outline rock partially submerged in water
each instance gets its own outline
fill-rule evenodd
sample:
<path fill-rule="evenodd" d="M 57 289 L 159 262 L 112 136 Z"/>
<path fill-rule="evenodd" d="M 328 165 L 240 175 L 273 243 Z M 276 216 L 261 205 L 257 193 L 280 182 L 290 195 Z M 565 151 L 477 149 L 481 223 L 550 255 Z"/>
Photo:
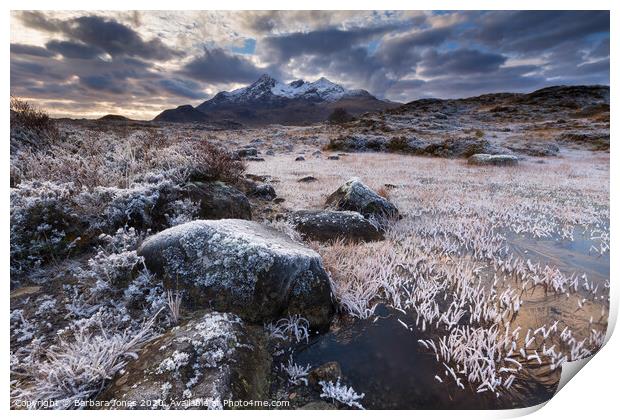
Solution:
<path fill-rule="evenodd" d="M 390 202 L 376 193 L 357 178 L 352 178 L 340 187 L 326 199 L 325 209 L 330 209 L 344 211 L 353 211 L 361 213 L 365 217 L 381 220 L 397 218 L 399 214 L 398 210 L 395 205 Z"/>
<path fill-rule="evenodd" d="M 97 399 L 101 401 L 119 400 L 127 404 L 134 402 L 139 405 L 117 408 L 160 408 L 178 409 L 191 408 L 223 408 L 224 400 L 264 400 L 268 398 L 271 357 L 267 350 L 267 339 L 262 328 L 245 324 L 238 316 L 226 313 L 209 312 L 173 329 L 145 346 L 138 358 L 130 363 L 123 371 Z M 140 407 L 140 401 L 152 402 L 154 406 Z M 193 407 L 176 404 L 185 403 L 201 404 Z"/>
<path fill-rule="evenodd" d="M 280 318 L 289 314 L 297 314 L 306 318 L 312 327 L 323 327 L 328 325 L 335 310 L 332 294 L 330 279 L 325 271 L 319 254 L 276 230 L 254 222 L 232 219 L 210 221 L 198 220 L 168 229 L 148 238 L 138 250 L 138 254 L 144 257 L 147 268 L 165 279 L 170 285 L 183 291 L 183 303 L 190 309 L 200 309 L 212 307 L 218 310 L 236 313 L 246 320 L 253 322 L 264 322 Z"/>
<path fill-rule="evenodd" d="M 337 239 L 343 239 L 356 242 L 365 241 L 374 241 L 383 239 L 383 235 L 376 225 L 363 217 L 360 213 L 352 211 L 338 211 L 325 210 L 321 211 L 299 211 L 292 214 L 291 220 L 295 227 L 302 235 L 306 240 L 327 241 Z"/>
<path fill-rule="evenodd" d="M 518 157 L 511 155 L 501 155 L 479 154 L 475 154 L 468 159 L 468 163 L 472 165 L 483 165 L 506 166 L 513 166 L 518 164 Z"/>

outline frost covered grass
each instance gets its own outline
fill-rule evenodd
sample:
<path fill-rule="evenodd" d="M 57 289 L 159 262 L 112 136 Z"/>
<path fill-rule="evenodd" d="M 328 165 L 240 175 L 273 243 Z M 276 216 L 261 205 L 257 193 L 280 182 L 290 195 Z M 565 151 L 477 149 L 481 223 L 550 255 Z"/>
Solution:
<path fill-rule="evenodd" d="M 280 367 L 288 376 L 288 382 L 294 385 L 301 385 L 302 383 L 307 386 L 308 382 L 307 377 L 311 367 L 309 364 L 304 367 L 293 362 L 292 357 L 290 357 L 286 364 L 281 363 Z"/>
<path fill-rule="evenodd" d="M 360 318 L 371 318 L 378 302 L 385 302 L 396 309 L 413 315 L 414 323 L 404 327 L 417 330 L 429 337 L 420 341 L 421 348 L 437 356 L 439 381 L 453 381 L 457 387 L 483 393 L 520 392 L 519 381 L 525 381 L 531 370 L 541 367 L 551 373 L 568 360 L 576 360 L 590 355 L 600 347 L 607 324 L 609 281 L 599 276 L 595 280 L 579 270 L 568 272 L 559 269 L 556 262 L 514 252 L 511 237 L 521 237 L 536 240 L 573 241 L 578 233 L 591 243 L 590 252 L 593 258 L 607 254 L 609 249 L 609 163 L 607 155 L 567 151 L 565 157 L 523 162 L 512 168 L 470 168 L 464 161 L 370 153 L 345 156 L 338 161 L 316 158 L 290 165 L 290 157 L 275 157 L 249 165 L 249 172 L 270 175 L 279 180 L 277 192 L 290 210 L 321 208 L 327 196 L 354 174 L 376 190 L 389 188 L 390 198 L 405 217 L 389 226 L 386 241 L 360 244 L 337 242 L 311 244 L 321 255 L 331 276 L 336 297 L 344 314 Z M 535 306 L 541 304 L 565 308 L 556 318 L 545 319 L 535 316 Z M 316 176 L 320 182 L 297 183 L 302 176 Z"/>
<path fill-rule="evenodd" d="M 75 402 L 85 400 L 95 396 L 114 375 L 125 366 L 130 358 L 137 358 L 137 351 L 148 341 L 156 336 L 152 329 L 156 315 L 134 331 L 129 329 L 113 333 L 108 325 L 103 324 L 101 317 L 95 317 L 76 325 L 68 331 L 64 331 L 58 343 L 48 348 L 44 348 L 36 346 L 23 349 L 24 357 L 20 361 L 20 354 L 11 354 L 11 372 L 13 378 L 11 382 L 11 401 L 16 407 L 34 409 L 47 408 L 46 404 L 54 404 L 53 408 L 61 409 L 76 408 Z"/>
<path fill-rule="evenodd" d="M 323 388 L 320 397 L 330 399 L 334 402 L 338 401 L 339 402 L 353 408 L 364 409 L 359 400 L 364 399 L 365 393 L 357 394 L 352 387 L 348 387 L 340 383 L 340 378 L 338 378 L 335 384 L 331 381 L 320 381 L 319 384 Z"/>

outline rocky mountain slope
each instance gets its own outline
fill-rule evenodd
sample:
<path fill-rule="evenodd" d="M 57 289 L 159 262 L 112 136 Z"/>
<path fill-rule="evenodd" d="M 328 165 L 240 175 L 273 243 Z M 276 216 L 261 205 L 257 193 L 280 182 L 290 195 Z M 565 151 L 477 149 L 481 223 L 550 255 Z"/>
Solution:
<path fill-rule="evenodd" d="M 172 110 L 165 110 L 155 118 L 155 121 L 166 122 L 212 122 L 224 120 L 231 120 L 250 126 L 259 126 L 271 124 L 300 125 L 324 121 L 335 108 L 342 107 L 355 116 L 365 112 L 383 110 L 396 107 L 401 104 L 379 100 L 365 90 L 349 90 L 324 78 L 311 82 L 297 80 L 287 84 L 282 83 L 267 75 L 263 75 L 249 86 L 229 92 L 220 92 L 213 97 L 194 108 L 190 105 L 185 105 Z"/>
<path fill-rule="evenodd" d="M 496 93 L 461 99 L 424 99 L 413 101 L 393 109 L 365 115 L 355 121 L 343 125 L 339 135 L 331 140 L 331 147 L 336 150 L 353 151 L 394 151 L 414 154 L 444 156 L 468 156 L 473 153 L 499 153 L 516 152 L 536 156 L 546 156 L 556 154 L 560 146 L 581 147 L 592 150 L 609 150 L 609 86 L 591 86 L 552 86 L 526 94 L 508 93 Z"/>

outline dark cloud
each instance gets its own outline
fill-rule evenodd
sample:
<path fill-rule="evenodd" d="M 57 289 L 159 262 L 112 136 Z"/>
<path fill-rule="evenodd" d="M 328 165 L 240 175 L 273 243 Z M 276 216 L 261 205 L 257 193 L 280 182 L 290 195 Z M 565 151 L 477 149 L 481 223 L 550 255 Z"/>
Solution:
<path fill-rule="evenodd" d="M 28 55 L 40 57 L 50 57 L 55 55 L 55 53 L 46 49 L 41 47 L 23 44 L 15 43 L 10 43 L 10 50 L 11 54 L 24 55 Z"/>
<path fill-rule="evenodd" d="M 596 58 L 602 58 L 609 57 L 610 53 L 610 40 L 609 38 L 605 38 L 591 51 L 588 53 L 589 57 Z"/>
<path fill-rule="evenodd" d="M 160 86 L 165 90 L 177 96 L 185 97 L 191 99 L 204 99 L 205 95 L 201 88 L 201 85 L 192 81 L 188 80 L 170 79 L 164 79 L 159 82 Z"/>
<path fill-rule="evenodd" d="M 506 57 L 500 54 L 482 52 L 477 50 L 465 49 L 460 49 L 443 53 L 439 53 L 434 50 L 429 50 L 424 56 L 420 64 L 423 69 L 420 74 L 424 76 L 433 76 L 451 74 L 464 75 L 474 73 L 487 73 L 497 71 L 501 65 L 505 63 Z"/>
<path fill-rule="evenodd" d="M 609 31 L 609 11 L 504 11 L 483 13 L 472 31 L 476 39 L 488 44 L 498 46 L 508 51 L 521 52 L 528 52 L 539 51 L 580 40 L 590 35 Z"/>
<path fill-rule="evenodd" d="M 334 29 L 329 29 L 310 32 L 299 32 L 278 36 L 266 37 L 261 40 L 261 46 L 263 49 L 263 55 L 281 62 L 285 62 L 294 57 L 308 54 L 312 55 L 323 54 L 331 54 L 357 46 L 361 43 L 368 41 L 372 38 L 396 29 L 396 26 L 388 26 L 372 28 L 354 28 L 346 30 Z"/>
<path fill-rule="evenodd" d="M 113 56 L 132 56 L 146 59 L 166 61 L 182 55 L 181 53 L 166 46 L 158 38 L 146 41 L 135 31 L 127 26 L 111 19 L 106 19 L 99 16 L 83 16 L 63 21 L 55 18 L 49 18 L 41 12 L 22 12 L 21 21 L 27 26 L 48 32 L 62 34 L 75 43 L 78 42 L 90 47 L 100 49 Z"/>
<path fill-rule="evenodd" d="M 266 70 L 257 68 L 250 60 L 240 55 L 231 54 L 220 48 L 205 50 L 203 55 L 196 57 L 185 65 L 181 71 L 181 73 L 187 76 L 201 81 L 213 83 L 247 83 L 252 82 L 258 78 Z"/>
<path fill-rule="evenodd" d="M 105 52 L 99 48 L 90 46 L 85 44 L 68 41 L 63 41 L 53 40 L 46 43 L 46 47 L 50 52 L 58 53 L 67 58 L 86 59 L 92 59 Z"/>

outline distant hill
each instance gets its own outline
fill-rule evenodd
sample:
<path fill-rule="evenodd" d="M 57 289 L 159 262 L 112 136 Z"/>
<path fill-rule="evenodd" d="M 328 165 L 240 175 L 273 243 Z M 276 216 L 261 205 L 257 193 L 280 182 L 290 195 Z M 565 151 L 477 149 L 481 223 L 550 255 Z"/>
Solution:
<path fill-rule="evenodd" d="M 215 122 L 227 120 L 250 126 L 258 126 L 270 124 L 301 125 L 325 121 L 334 108 L 343 107 L 351 114 L 356 115 L 371 111 L 378 111 L 396 107 L 401 104 L 378 99 L 365 90 L 349 90 L 324 78 L 311 83 L 299 80 L 284 84 L 267 75 L 263 75 L 249 86 L 229 92 L 220 92 L 213 97 L 194 108 L 188 105 L 164 111 L 156 117 L 154 121 L 173 122 Z"/>
<path fill-rule="evenodd" d="M 155 117 L 153 121 L 162 122 L 173 122 L 177 123 L 194 122 L 210 122 L 206 115 L 190 105 L 183 105 L 173 109 L 169 109 L 164 111 Z"/>
<path fill-rule="evenodd" d="M 121 122 L 122 121 L 124 122 L 133 121 L 133 120 L 121 115 L 112 114 L 108 114 L 99 118 L 98 120 L 103 121 L 117 121 Z"/>

